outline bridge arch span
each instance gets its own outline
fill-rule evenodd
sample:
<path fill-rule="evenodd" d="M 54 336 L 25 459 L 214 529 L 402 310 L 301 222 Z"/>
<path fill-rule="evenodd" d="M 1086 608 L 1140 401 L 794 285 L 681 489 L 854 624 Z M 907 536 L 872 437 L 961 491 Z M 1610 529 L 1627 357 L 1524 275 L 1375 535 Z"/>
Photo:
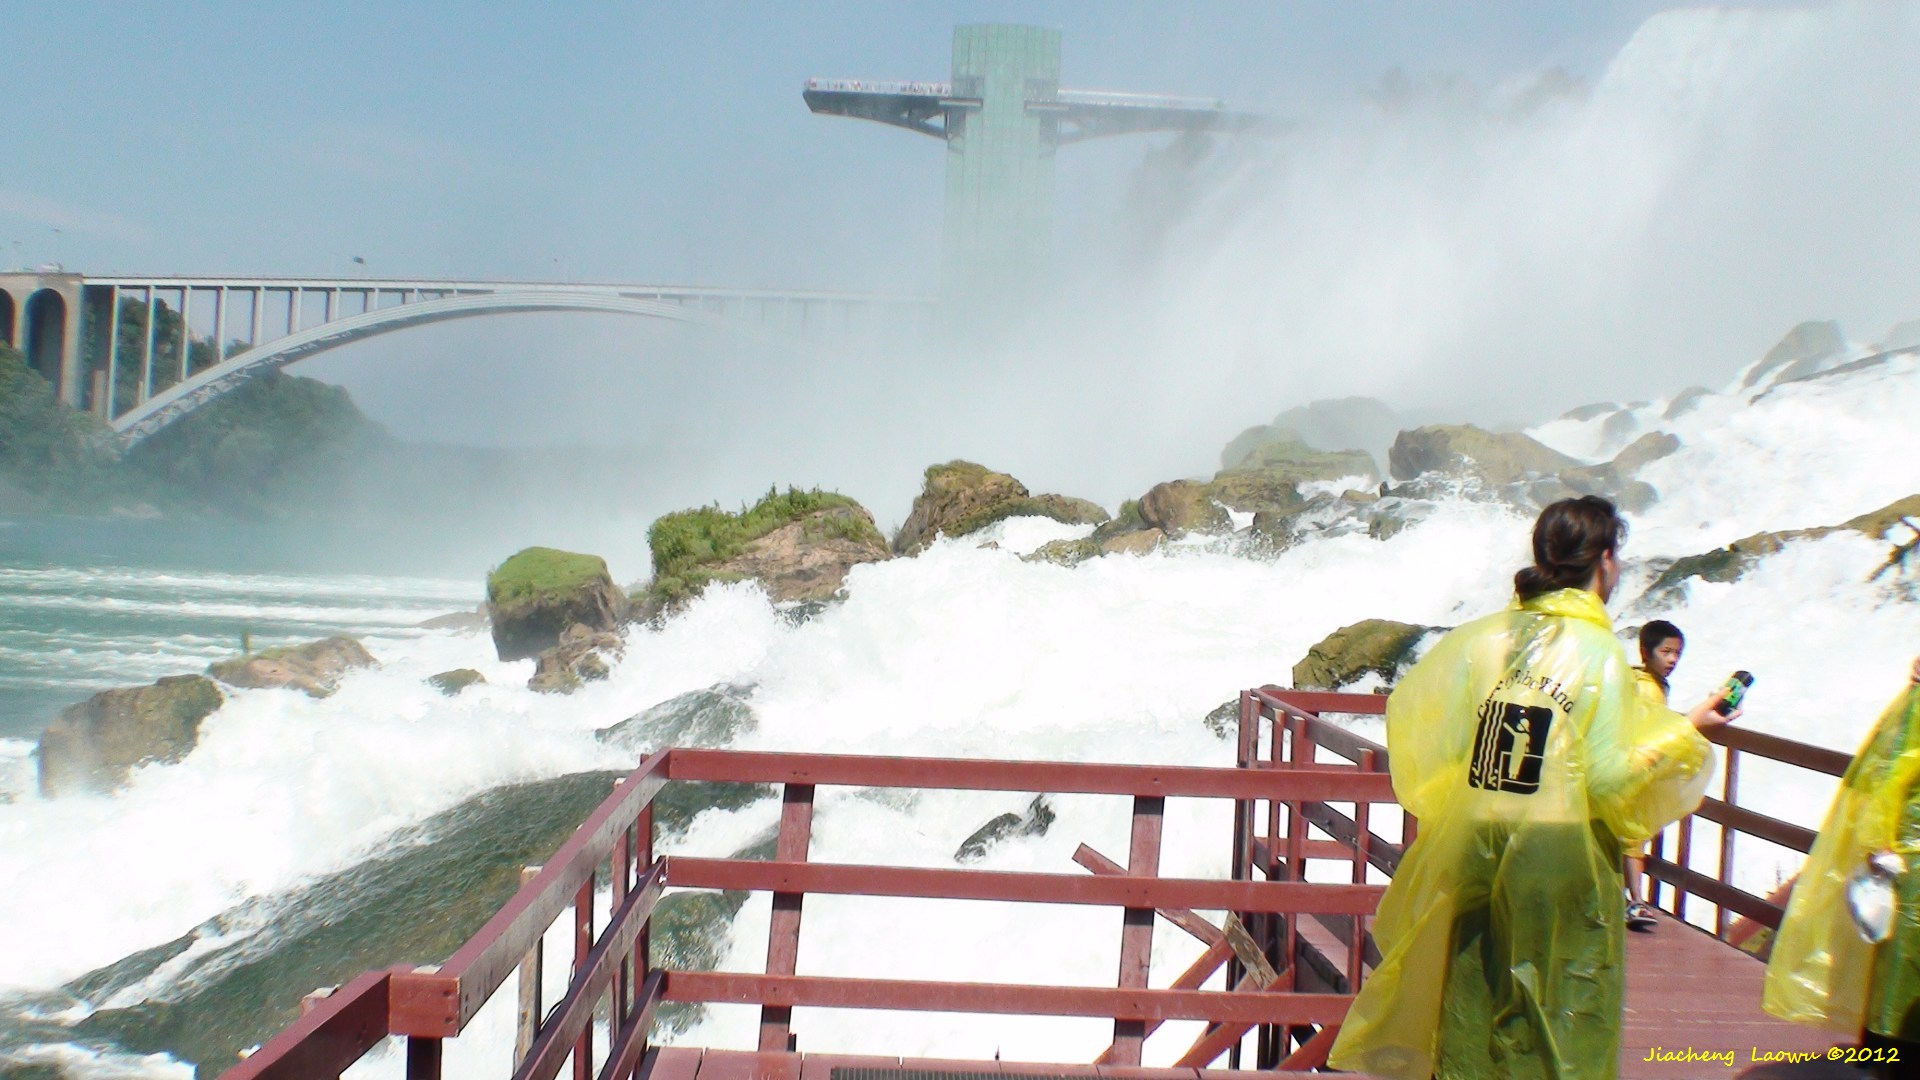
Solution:
<path fill-rule="evenodd" d="M 65 353 L 68 316 L 66 299 L 57 290 L 44 288 L 30 294 L 24 307 L 24 325 L 20 343 L 28 365 L 57 388 L 62 386 L 62 361 Z"/>
<path fill-rule="evenodd" d="M 238 387 L 248 379 L 360 340 L 411 327 L 481 316 L 520 313 L 582 312 L 621 314 L 688 323 L 719 329 L 727 328 L 726 320 L 713 313 L 673 302 L 591 292 L 542 291 L 538 292 L 459 295 L 373 310 L 323 323 L 244 351 L 165 390 L 110 422 L 128 446 L 136 443 Z"/>
<path fill-rule="evenodd" d="M 18 313 L 14 296 L 7 290 L 0 287 L 0 345 L 13 346 L 15 339 L 15 331 Z"/>

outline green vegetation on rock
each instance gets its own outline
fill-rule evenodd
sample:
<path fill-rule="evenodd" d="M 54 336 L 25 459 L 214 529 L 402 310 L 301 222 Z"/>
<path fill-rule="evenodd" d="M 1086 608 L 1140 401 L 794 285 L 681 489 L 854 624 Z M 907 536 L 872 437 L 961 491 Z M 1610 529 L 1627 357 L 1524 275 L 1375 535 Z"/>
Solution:
<path fill-rule="evenodd" d="M 674 512 L 655 520 L 648 530 L 653 576 L 645 591 L 634 598 L 648 611 L 658 611 L 692 598 L 711 581 L 743 580 L 746 574 L 721 570 L 717 566 L 741 555 L 749 544 L 795 522 L 812 516 L 803 529 L 813 541 L 838 539 L 885 544 L 885 540 L 859 503 L 848 496 L 816 489 L 800 490 L 790 487 L 783 493 L 773 488 L 754 505 L 729 513 L 716 505 Z"/>
<path fill-rule="evenodd" d="M 603 558 L 544 547 L 530 547 L 517 552 L 489 574 L 487 586 L 488 611 L 497 652 L 502 661 L 534 656 L 559 644 L 564 634 L 577 623 L 594 632 L 611 632 L 627 617 L 627 597 L 614 585 Z"/>

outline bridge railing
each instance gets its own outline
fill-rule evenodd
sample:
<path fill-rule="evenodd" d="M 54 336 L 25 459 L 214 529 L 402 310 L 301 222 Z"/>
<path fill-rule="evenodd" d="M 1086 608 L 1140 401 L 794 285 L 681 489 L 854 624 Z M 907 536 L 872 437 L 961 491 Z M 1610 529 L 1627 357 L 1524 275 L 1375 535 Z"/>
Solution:
<path fill-rule="evenodd" d="M 1168 798 L 1230 799 L 1238 806 L 1391 803 L 1389 778 L 1374 771 L 1298 765 L 1285 770 L 761 753 L 677 749 L 657 753 L 626 779 L 511 901 L 444 963 L 435 968 L 373 971 L 320 999 L 302 1019 L 224 1075 L 230 1079 L 336 1076 L 391 1035 L 405 1036 L 409 1080 L 440 1077 L 443 1040 L 456 1037 L 539 944 L 553 921 L 572 911 L 575 953 L 567 991 L 550 1010 L 534 996 L 530 1028 L 508 1069 L 517 1080 L 559 1075 L 620 1080 L 631 1075 L 645 1054 L 653 1013 L 663 1001 L 747 1004 L 760 1007 L 759 1051 L 788 1051 L 793 1008 L 810 1006 L 905 1011 L 1008 1013 L 1111 1018 L 1114 1035 L 1101 1064 L 1137 1067 L 1145 1038 L 1167 1020 L 1203 1020 L 1203 1034 L 1180 1059 L 1188 1067 L 1210 1064 L 1248 1031 L 1334 1030 L 1352 997 L 1317 984 L 1277 985 L 1244 932 L 1245 921 L 1319 917 L 1352 921 L 1373 911 L 1384 887 L 1269 879 L 1202 880 L 1158 876 L 1162 825 Z M 805 897 L 831 894 L 1119 907 L 1124 912 L 1116 986 L 1104 987 L 853 978 L 795 974 Z M 1124 866 L 1083 845 L 1074 857 L 1091 875 L 817 863 L 809 861 L 815 791 L 821 786 L 1095 794 L 1130 799 L 1130 840 Z M 773 895 L 766 968 L 759 974 L 670 970 L 651 964 L 647 926 L 663 887 L 769 892 Z M 780 822 L 772 861 L 654 856 L 651 803 L 668 780 L 778 785 Z M 1208 945 L 1204 954 L 1167 988 L 1148 986 L 1156 917 L 1164 917 Z M 595 878 L 611 881 L 611 918 L 594 927 Z M 1224 991 L 1199 989 L 1232 957 L 1244 967 Z M 1288 1059 L 1291 1067 L 1310 1067 L 1324 1060 L 1325 1039 Z M 610 1046 L 595 1047 L 595 1014 L 606 1017 Z M 1196 909 L 1233 912 L 1222 927 L 1196 914 Z"/>

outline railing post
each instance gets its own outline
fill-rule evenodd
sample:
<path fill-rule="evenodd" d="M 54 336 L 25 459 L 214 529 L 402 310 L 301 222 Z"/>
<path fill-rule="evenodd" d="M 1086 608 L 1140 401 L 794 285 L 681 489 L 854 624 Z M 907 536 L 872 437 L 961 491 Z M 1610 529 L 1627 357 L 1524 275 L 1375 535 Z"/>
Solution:
<path fill-rule="evenodd" d="M 1717 880 L 1724 885 L 1731 885 L 1733 851 L 1735 832 L 1730 826 L 1722 824 L 1719 829 L 1719 853 Z M 1741 752 L 1729 746 L 1726 750 L 1726 762 L 1723 780 L 1722 802 L 1730 809 L 1734 806 L 1737 792 L 1739 756 Z M 1717 937 L 1725 938 L 1729 920 L 1728 910 L 1724 905 L 1716 904 L 1715 933 Z"/>
<path fill-rule="evenodd" d="M 415 1036 L 407 1038 L 405 1074 L 406 1080 L 441 1080 L 443 1044 L 441 1039 Z"/>
<path fill-rule="evenodd" d="M 1152 936 L 1156 915 L 1154 907 L 1136 908 L 1124 909 L 1118 983 L 1121 989 L 1144 989 L 1147 985 L 1150 967 Z M 1134 877 L 1157 877 L 1165 804 L 1164 796 L 1136 796 L 1134 800 L 1130 848 L 1127 875 Z M 1116 1019 L 1110 1060 L 1116 1066 L 1139 1067 L 1146 1030 L 1145 1020 Z"/>
<path fill-rule="evenodd" d="M 1353 884 L 1366 884 L 1370 839 L 1370 803 L 1356 799 L 1354 806 L 1355 840 L 1351 879 Z M 1366 931 L 1366 916 L 1356 913 L 1351 917 L 1352 925 L 1348 969 L 1348 992 L 1359 993 L 1365 953 Z M 1362 749 L 1358 765 L 1362 773 L 1376 772 L 1375 752 L 1371 749 Z"/>
<path fill-rule="evenodd" d="M 632 830 L 629 826 L 620 832 L 610 859 L 611 895 L 611 910 L 618 911 L 629 893 L 630 856 L 632 845 Z M 618 1032 L 626 1019 L 628 1012 L 627 990 L 629 985 L 627 960 L 623 956 L 616 967 L 610 986 L 609 1014 L 612 1031 Z"/>
<path fill-rule="evenodd" d="M 782 811 L 776 843 L 776 859 L 785 862 L 807 861 L 815 789 L 813 784 L 789 783 L 784 787 Z M 773 896 L 766 973 L 770 975 L 791 975 L 795 973 L 803 894 L 776 892 Z M 786 1051 L 792 1013 L 791 1006 L 762 1005 L 758 1050 L 767 1053 L 781 1053 Z"/>
<path fill-rule="evenodd" d="M 530 1052 L 542 1015 L 543 940 L 536 940 L 520 964 L 517 974 L 518 984 L 516 1030 L 513 1064 L 516 1070 Z M 540 871 L 540 867 L 523 867 L 520 877 L 520 885 L 524 888 Z"/>
<path fill-rule="evenodd" d="M 572 978 L 579 979 L 584 970 L 593 942 L 593 913 L 594 879 L 590 874 L 578 889 L 574 904 L 575 949 Z M 582 1030 L 576 1041 L 573 1054 L 573 1080 L 592 1080 L 592 1025 L 588 1024 Z"/>

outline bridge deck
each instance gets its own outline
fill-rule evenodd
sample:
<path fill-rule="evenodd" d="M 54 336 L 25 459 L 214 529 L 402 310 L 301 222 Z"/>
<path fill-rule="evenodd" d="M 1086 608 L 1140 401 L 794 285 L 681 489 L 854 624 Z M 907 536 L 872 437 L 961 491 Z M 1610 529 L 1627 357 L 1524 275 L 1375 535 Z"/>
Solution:
<path fill-rule="evenodd" d="M 1820 1051 L 1853 1041 L 1811 1027 L 1785 1022 L 1766 1014 L 1760 1006 L 1764 964 L 1757 958 L 1691 926 L 1664 915 L 1652 933 L 1628 933 L 1628 977 L 1620 1075 L 1625 1080 L 1657 1080 L 1719 1076 L 1862 1077 L 1852 1066 L 1803 1063 L 1788 1069 L 1754 1060 L 1770 1051 Z M 1731 1066 L 1715 1061 L 1646 1061 L 1653 1048 L 1684 1053 L 1689 1048 L 1701 1054 L 1734 1054 Z"/>

